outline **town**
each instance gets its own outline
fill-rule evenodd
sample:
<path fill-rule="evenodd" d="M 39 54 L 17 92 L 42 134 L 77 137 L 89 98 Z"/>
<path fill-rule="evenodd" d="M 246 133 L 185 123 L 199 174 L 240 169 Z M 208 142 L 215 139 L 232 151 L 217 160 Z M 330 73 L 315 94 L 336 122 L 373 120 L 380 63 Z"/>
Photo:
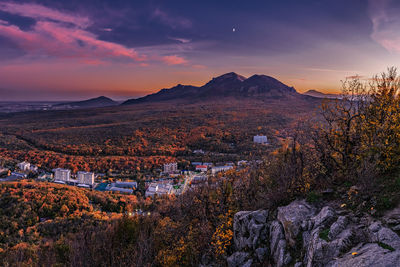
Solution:
<path fill-rule="evenodd" d="M 52 169 L 51 172 L 46 171 L 31 163 L 24 161 L 16 164 L 15 168 L 6 168 L 0 167 L 0 182 L 14 181 L 25 179 L 34 179 L 38 181 L 55 183 L 100 191 L 107 191 L 124 194 L 134 194 L 139 188 L 139 181 L 134 179 L 130 180 L 119 180 L 108 177 L 103 173 L 98 173 L 83 171 L 78 171 L 74 174 L 70 169 L 58 168 Z M 223 174 L 231 170 L 238 170 L 248 166 L 260 164 L 263 161 L 259 160 L 248 161 L 244 159 L 236 162 L 220 162 L 216 163 L 206 162 L 192 162 L 189 169 L 179 170 L 177 162 L 173 162 L 165 163 L 159 171 L 158 176 L 145 180 L 144 185 L 145 197 L 150 197 L 168 195 L 179 195 L 204 184 L 208 181 L 210 177 L 214 177 L 219 174 Z M 253 142 L 257 144 L 264 145 L 269 144 L 266 136 L 258 135 L 253 137 Z M 204 150 L 195 150 L 192 154 L 203 154 Z"/>

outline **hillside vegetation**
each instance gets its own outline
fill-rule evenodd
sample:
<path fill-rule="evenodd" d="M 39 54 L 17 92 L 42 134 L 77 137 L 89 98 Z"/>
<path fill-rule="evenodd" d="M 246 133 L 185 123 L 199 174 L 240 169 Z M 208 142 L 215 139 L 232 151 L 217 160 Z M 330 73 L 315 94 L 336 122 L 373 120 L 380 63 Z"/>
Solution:
<path fill-rule="evenodd" d="M 0 200 L 22 206 L 29 205 L 32 211 L 21 217 L 32 219 L 23 219 L 14 227 L 16 219 L 8 224 L 9 234 L 23 229 L 20 235 L 13 235 L 12 241 L 3 242 L 2 265 L 46 265 L 57 264 L 63 266 L 191 266 L 210 261 L 222 266 L 226 264 L 226 257 L 233 252 L 233 215 L 240 210 L 268 209 L 272 211 L 279 206 L 284 205 L 297 198 L 304 198 L 310 202 L 335 201 L 356 213 L 367 213 L 373 216 L 380 216 L 384 211 L 398 205 L 400 184 L 399 172 L 400 142 L 400 109 L 399 102 L 400 79 L 393 67 L 388 72 L 373 78 L 369 85 L 359 80 L 345 81 L 343 87 L 345 98 L 338 100 L 328 100 L 322 105 L 320 123 L 294 123 L 285 140 L 282 136 L 282 145 L 264 157 L 264 164 L 258 168 L 226 173 L 224 178 L 218 176 L 209 180 L 207 185 L 177 197 L 157 198 L 150 203 L 138 204 L 152 213 L 145 216 L 123 216 L 121 220 L 106 219 L 106 223 L 94 223 L 76 231 L 65 230 L 64 235 L 55 235 L 51 238 L 39 232 L 36 238 L 25 239 L 25 232 L 38 221 L 33 217 L 42 215 L 41 205 L 27 204 L 8 195 L 29 197 L 19 187 L 30 188 L 34 192 L 44 192 L 41 197 L 35 197 L 33 203 L 43 198 L 50 189 L 37 185 L 15 183 L 4 186 Z M 60 187 L 58 191 L 76 195 L 76 201 L 68 202 L 68 198 L 57 196 L 54 207 L 49 208 L 46 214 L 59 218 L 72 215 L 72 211 L 76 211 L 78 219 L 93 212 L 88 200 L 97 201 L 103 211 L 114 211 L 86 191 L 73 193 Z M 216 128 L 225 133 L 238 132 L 244 135 L 243 124 L 251 113 L 240 112 L 237 121 L 229 119 L 232 123 Z M 192 118 L 186 122 L 191 125 L 196 123 L 196 114 L 192 109 L 175 117 Z M 251 132 L 267 123 L 260 116 L 258 121 L 245 130 Z M 215 120 L 208 109 L 199 113 L 205 117 L 210 116 L 207 122 Z M 34 134 L 35 126 L 28 124 L 24 135 Z M 165 126 L 166 122 L 161 115 L 159 120 L 151 120 Z M 111 196 L 111 202 L 117 201 L 113 195 L 104 195 L 105 200 Z M 125 208 L 118 212 L 123 212 L 133 206 L 125 204 Z M 24 115 L 17 115 L 16 121 L 23 120 Z M 133 200 L 118 200 L 120 205 Z M 220 116 L 217 125 L 226 120 Z M 263 110 L 259 106 L 252 113 Z M 326 233 L 321 233 L 322 238 L 326 238 Z M 231 135 L 221 135 L 227 139 Z"/>

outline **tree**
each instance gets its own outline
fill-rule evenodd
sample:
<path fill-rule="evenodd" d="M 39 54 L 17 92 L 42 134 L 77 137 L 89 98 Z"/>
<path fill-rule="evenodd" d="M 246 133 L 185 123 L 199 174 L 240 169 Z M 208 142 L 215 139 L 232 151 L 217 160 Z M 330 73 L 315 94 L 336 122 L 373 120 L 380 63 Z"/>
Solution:
<path fill-rule="evenodd" d="M 387 72 L 373 77 L 368 84 L 363 82 L 358 78 L 344 81 L 342 98 L 325 102 L 322 107 L 323 122 L 314 133 L 314 144 L 327 178 L 338 181 L 360 181 L 360 178 L 365 178 L 366 173 L 369 172 L 370 179 L 378 174 L 394 170 L 400 161 L 400 110 L 399 101 L 400 79 L 395 68 L 389 68 Z"/>

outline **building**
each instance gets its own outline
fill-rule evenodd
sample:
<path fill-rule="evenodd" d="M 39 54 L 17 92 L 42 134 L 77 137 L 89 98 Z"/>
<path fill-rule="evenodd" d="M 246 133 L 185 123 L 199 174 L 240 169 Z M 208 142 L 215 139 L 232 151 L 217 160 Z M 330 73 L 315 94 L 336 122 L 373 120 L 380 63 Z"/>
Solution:
<path fill-rule="evenodd" d="M 78 171 L 77 174 L 77 179 L 79 184 L 93 185 L 94 183 L 94 173 L 90 172 Z"/>
<path fill-rule="evenodd" d="M 30 167 L 31 167 L 30 163 L 24 161 L 18 164 L 17 165 L 18 168 L 23 171 L 30 171 Z"/>
<path fill-rule="evenodd" d="M 213 167 L 211 170 L 211 171 L 213 175 L 219 172 L 223 172 L 227 171 L 234 168 L 232 167 L 234 166 L 216 166 L 218 167 Z"/>
<path fill-rule="evenodd" d="M 193 177 L 191 181 L 191 185 L 201 184 L 207 182 L 208 178 L 206 175 L 197 175 Z"/>
<path fill-rule="evenodd" d="M 116 181 L 115 183 L 112 183 L 114 187 L 123 188 L 133 189 L 134 188 L 136 189 L 138 185 L 137 182 L 134 181 L 132 182 Z"/>
<path fill-rule="evenodd" d="M 70 181 L 71 177 L 71 171 L 67 169 L 64 169 L 58 168 L 54 170 L 55 175 L 54 176 L 55 181 L 63 181 L 65 182 Z"/>
<path fill-rule="evenodd" d="M 47 173 L 45 172 L 38 175 L 38 177 L 39 180 L 45 180 L 49 181 L 53 179 L 53 174 L 51 173 Z"/>
<path fill-rule="evenodd" d="M 206 165 L 197 165 L 196 167 L 196 171 L 207 172 L 208 168 Z"/>
<path fill-rule="evenodd" d="M 9 170 L 10 169 L 0 167 L 0 175 L 8 172 Z"/>
<path fill-rule="evenodd" d="M 77 184 L 77 187 L 84 188 L 91 188 L 91 186 L 87 184 Z"/>
<path fill-rule="evenodd" d="M 27 177 L 27 174 L 23 173 L 13 172 L 11 172 L 11 176 L 14 176 L 19 178 L 22 179 Z"/>
<path fill-rule="evenodd" d="M 177 171 L 177 163 L 175 162 L 173 163 L 168 163 L 164 164 L 164 173 L 173 173 Z"/>
<path fill-rule="evenodd" d="M 132 194 L 137 187 L 137 182 L 128 182 L 118 181 L 107 185 L 105 188 L 106 191 L 111 191 L 115 192 Z"/>
<path fill-rule="evenodd" d="M 152 197 L 155 195 L 166 195 L 170 194 L 173 188 L 174 187 L 170 184 L 162 184 L 154 182 L 150 184 L 145 193 L 145 197 Z"/>
<path fill-rule="evenodd" d="M 237 165 L 240 166 L 245 166 L 249 163 L 245 160 L 241 160 L 237 162 Z"/>
<path fill-rule="evenodd" d="M 123 193 L 132 194 L 134 192 L 133 189 L 124 188 L 116 187 L 110 187 L 106 190 L 114 192 Z"/>
<path fill-rule="evenodd" d="M 34 165 L 31 164 L 30 167 L 30 171 L 33 172 L 38 172 L 38 167 Z"/>
<path fill-rule="evenodd" d="M 263 144 L 268 144 L 268 141 L 266 136 L 258 135 L 254 136 L 253 139 L 254 143 Z"/>

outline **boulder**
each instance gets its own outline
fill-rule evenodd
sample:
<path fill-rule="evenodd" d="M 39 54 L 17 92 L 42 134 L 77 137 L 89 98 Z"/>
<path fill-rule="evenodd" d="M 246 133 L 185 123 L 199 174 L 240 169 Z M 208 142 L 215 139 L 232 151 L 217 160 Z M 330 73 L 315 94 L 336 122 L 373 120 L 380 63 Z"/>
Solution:
<path fill-rule="evenodd" d="M 234 215 L 234 222 L 233 226 L 234 232 L 234 241 L 235 247 L 237 251 L 248 250 L 255 250 L 263 241 L 267 241 L 268 229 L 267 224 L 268 214 L 268 210 L 260 210 L 256 211 L 243 211 L 239 212 Z"/>
<path fill-rule="evenodd" d="M 331 261 L 325 266 L 330 267 L 395 267 L 400 265 L 400 251 L 395 251 L 391 252 L 375 243 L 369 243 L 367 244 L 358 246 L 346 254 L 337 259 Z"/>
<path fill-rule="evenodd" d="M 291 257 L 287 250 L 287 244 L 284 233 L 284 230 L 282 226 L 279 221 L 273 221 L 270 225 L 270 235 L 269 239 L 270 243 L 270 250 L 271 256 L 275 264 L 275 266 L 279 266 L 278 267 L 287 265 L 291 260 Z"/>
<path fill-rule="evenodd" d="M 249 253 L 243 252 L 236 252 L 227 258 L 227 263 L 229 267 L 243 267 L 245 266 L 250 267 L 252 263 L 252 259 L 250 259 L 250 257 Z"/>
<path fill-rule="evenodd" d="M 390 229 L 386 227 L 383 227 L 380 222 L 375 222 L 368 227 L 369 233 L 369 242 L 376 242 L 376 243 L 380 242 L 380 243 L 388 245 L 393 248 L 397 250 L 400 250 L 400 238 L 395 232 Z"/>
<path fill-rule="evenodd" d="M 299 234 L 302 222 L 307 220 L 314 215 L 315 212 L 313 207 L 312 207 L 303 200 L 301 201 L 295 201 L 286 206 L 278 208 L 278 213 L 277 218 L 283 226 L 285 234 L 286 239 L 292 247 L 295 245 L 297 235 Z"/>
<path fill-rule="evenodd" d="M 400 205 L 394 209 L 387 212 L 386 213 L 383 218 L 383 220 L 392 230 L 396 231 L 400 231 Z"/>
<path fill-rule="evenodd" d="M 345 229 L 348 223 L 348 220 L 346 216 L 340 216 L 337 220 L 337 221 L 332 224 L 330 228 L 330 230 L 328 236 L 329 239 L 332 240 Z"/>
<path fill-rule="evenodd" d="M 319 213 L 311 219 L 314 228 L 319 227 L 325 227 L 331 224 L 336 218 L 336 214 L 334 210 L 330 207 L 328 206 L 324 206 Z"/>

